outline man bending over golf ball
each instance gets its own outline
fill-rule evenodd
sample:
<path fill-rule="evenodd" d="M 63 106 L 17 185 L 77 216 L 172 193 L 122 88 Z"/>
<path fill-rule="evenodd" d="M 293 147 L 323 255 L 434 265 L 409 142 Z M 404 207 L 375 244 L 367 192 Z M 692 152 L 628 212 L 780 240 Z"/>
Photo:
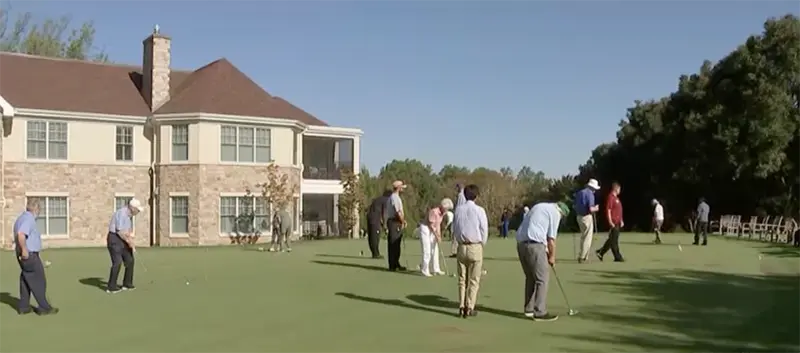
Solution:
<path fill-rule="evenodd" d="M 132 218 L 144 209 L 139 200 L 134 198 L 129 201 L 128 205 L 122 207 L 113 213 L 109 224 L 107 238 L 107 246 L 111 259 L 111 267 L 106 292 L 111 294 L 120 292 L 122 290 L 131 290 L 135 289 L 133 284 L 134 256 L 135 249 L 134 240 L 132 232 L 133 227 Z M 122 263 L 125 267 L 122 288 L 118 287 L 117 281 Z"/>
<path fill-rule="evenodd" d="M 440 270 L 439 255 L 439 247 L 442 237 L 442 231 L 441 226 L 444 214 L 453 208 L 453 203 L 449 198 L 445 198 L 441 202 L 439 206 L 431 208 L 427 214 L 427 219 L 423 220 L 419 225 L 418 232 L 422 248 L 422 261 L 420 265 L 420 270 L 423 276 L 430 277 L 433 275 L 444 275 L 445 273 Z M 433 266 L 433 274 L 431 272 L 431 261 Z"/>
<path fill-rule="evenodd" d="M 557 203 L 538 203 L 525 215 L 516 235 L 518 255 L 525 277 L 524 315 L 532 318 L 536 321 L 557 321 L 558 316 L 548 313 L 546 303 L 550 269 L 555 264 L 556 242 L 557 233 L 561 218 L 569 214 L 569 207 L 563 202 Z"/>
<path fill-rule="evenodd" d="M 480 193 L 477 185 L 471 184 L 459 191 L 458 204 L 454 212 L 453 233 L 458 243 L 457 255 L 460 317 L 466 318 L 477 315 L 475 308 L 482 272 L 483 248 L 488 240 L 488 219 L 484 208 L 474 203 Z"/>

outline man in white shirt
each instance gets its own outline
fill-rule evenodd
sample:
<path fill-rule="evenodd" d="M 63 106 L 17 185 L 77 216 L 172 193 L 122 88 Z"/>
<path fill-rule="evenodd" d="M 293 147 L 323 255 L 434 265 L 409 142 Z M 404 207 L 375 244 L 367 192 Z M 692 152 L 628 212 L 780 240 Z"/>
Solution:
<path fill-rule="evenodd" d="M 664 212 L 663 207 L 657 199 L 653 199 L 652 204 L 654 207 L 653 222 L 653 226 L 655 234 L 655 239 L 654 244 L 661 244 L 662 242 L 660 238 L 661 228 L 663 224 L 664 218 Z"/>
<path fill-rule="evenodd" d="M 457 258 L 457 241 L 453 235 L 452 228 L 452 224 L 454 217 L 454 211 L 448 210 L 445 215 L 444 223 L 446 232 L 451 239 L 451 253 L 450 258 Z"/>
<path fill-rule="evenodd" d="M 479 288 L 482 271 L 483 247 L 488 240 L 488 219 L 484 208 L 474 202 L 480 193 L 477 185 L 471 184 L 462 189 L 460 187 L 457 204 L 454 214 L 453 229 L 453 235 L 458 243 L 457 255 L 459 295 L 459 315 L 463 318 L 476 316 L 475 306 Z"/>

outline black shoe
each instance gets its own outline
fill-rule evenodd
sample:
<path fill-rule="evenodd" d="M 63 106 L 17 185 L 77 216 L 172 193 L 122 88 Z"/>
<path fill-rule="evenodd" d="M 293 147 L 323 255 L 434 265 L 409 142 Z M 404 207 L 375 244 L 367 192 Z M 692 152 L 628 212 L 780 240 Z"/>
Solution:
<path fill-rule="evenodd" d="M 136 289 L 136 287 L 132 285 L 128 286 L 123 286 L 121 289 L 124 291 L 132 291 Z"/>
<path fill-rule="evenodd" d="M 472 317 L 476 317 L 478 315 L 478 311 L 474 309 L 468 309 L 467 312 L 467 316 Z"/>
<path fill-rule="evenodd" d="M 463 308 L 460 308 L 459 311 L 458 316 L 464 318 L 466 318 L 468 314 L 468 313 L 467 309 Z"/>
<path fill-rule="evenodd" d="M 618 259 L 615 259 L 614 262 L 624 262 L 626 261 L 622 258 Z"/>
<path fill-rule="evenodd" d="M 396 270 L 399 271 L 407 271 L 407 268 L 402 266 L 398 266 Z"/>
<path fill-rule="evenodd" d="M 455 258 L 458 256 L 455 254 L 453 254 L 448 257 L 450 258 Z"/>
<path fill-rule="evenodd" d="M 534 316 L 533 319 L 534 321 L 538 321 L 547 322 L 554 321 L 558 319 L 558 316 L 547 313 L 547 314 L 542 315 L 538 316 Z"/>
<path fill-rule="evenodd" d="M 579 264 L 586 262 L 584 261 L 586 260 L 582 258 L 578 258 L 577 261 Z"/>
<path fill-rule="evenodd" d="M 655 239 L 654 244 L 662 244 L 662 242 L 660 238 L 656 238 L 656 241 Z"/>
<path fill-rule="evenodd" d="M 59 309 L 54 307 L 49 308 L 51 309 L 45 310 L 41 310 L 37 311 L 37 314 L 41 316 L 52 315 L 54 315 L 58 313 L 59 311 Z"/>
<path fill-rule="evenodd" d="M 373 258 L 371 259 L 384 259 L 384 257 L 380 255 L 376 255 L 371 257 Z"/>
<path fill-rule="evenodd" d="M 702 246 L 707 246 L 707 241 L 704 241 L 702 244 Z"/>
<path fill-rule="evenodd" d="M 699 245 L 699 242 L 697 241 L 695 241 L 691 244 L 694 245 Z"/>
<path fill-rule="evenodd" d="M 24 315 L 32 313 L 34 311 L 30 308 L 28 308 L 26 309 L 17 311 L 19 315 Z"/>
<path fill-rule="evenodd" d="M 602 262 L 603 260 L 604 255 L 603 255 L 600 250 L 596 251 L 596 255 L 598 259 Z"/>

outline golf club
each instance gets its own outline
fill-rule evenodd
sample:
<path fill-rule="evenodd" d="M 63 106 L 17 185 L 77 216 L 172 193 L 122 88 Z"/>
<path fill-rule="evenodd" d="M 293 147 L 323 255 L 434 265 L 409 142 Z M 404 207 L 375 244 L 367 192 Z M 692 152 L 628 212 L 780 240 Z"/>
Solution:
<path fill-rule="evenodd" d="M 568 309 L 568 316 L 572 316 L 577 314 L 578 312 L 577 310 L 573 310 L 568 300 L 566 293 L 558 276 L 554 266 L 551 266 L 553 273 L 564 299 Z"/>
<path fill-rule="evenodd" d="M 444 268 L 445 275 L 448 275 L 449 273 L 448 266 L 447 268 L 447 263 L 446 259 L 441 250 L 440 242 L 438 241 L 437 240 L 437 245 L 441 263 Z"/>

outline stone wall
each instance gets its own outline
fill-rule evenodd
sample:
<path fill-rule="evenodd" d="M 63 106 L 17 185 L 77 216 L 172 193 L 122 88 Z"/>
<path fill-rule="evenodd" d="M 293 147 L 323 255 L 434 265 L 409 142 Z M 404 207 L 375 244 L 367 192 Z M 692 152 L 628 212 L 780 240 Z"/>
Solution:
<path fill-rule="evenodd" d="M 267 166 L 213 165 L 167 165 L 159 167 L 158 177 L 159 191 L 159 214 L 158 237 L 161 246 L 181 246 L 231 244 L 231 238 L 225 234 L 220 234 L 219 215 L 219 201 L 221 193 L 244 193 L 248 187 L 255 194 L 260 194 L 260 190 L 254 186 L 267 180 Z M 171 193 L 189 193 L 189 232 L 188 237 L 176 237 L 170 235 L 170 203 L 169 198 Z M 299 185 L 300 179 L 300 169 L 284 167 L 281 171 L 290 175 L 291 182 Z M 258 242 L 269 242 L 269 234 L 264 234 Z M 298 231 L 295 237 L 300 236 Z"/>
<path fill-rule="evenodd" d="M 6 199 L 3 227 L 4 231 L 3 245 L 6 249 L 13 245 L 11 230 L 16 219 L 25 208 L 26 193 L 51 193 L 66 194 L 68 198 L 69 236 L 64 239 L 46 239 L 44 243 L 45 247 L 104 246 L 109 221 L 114 209 L 115 193 L 131 193 L 146 204 L 149 197 L 149 182 L 148 167 L 69 164 L 65 163 L 21 163 L 5 163 L 4 195 Z M 134 228 L 137 246 L 149 246 L 150 224 L 149 209 L 135 217 Z"/>

